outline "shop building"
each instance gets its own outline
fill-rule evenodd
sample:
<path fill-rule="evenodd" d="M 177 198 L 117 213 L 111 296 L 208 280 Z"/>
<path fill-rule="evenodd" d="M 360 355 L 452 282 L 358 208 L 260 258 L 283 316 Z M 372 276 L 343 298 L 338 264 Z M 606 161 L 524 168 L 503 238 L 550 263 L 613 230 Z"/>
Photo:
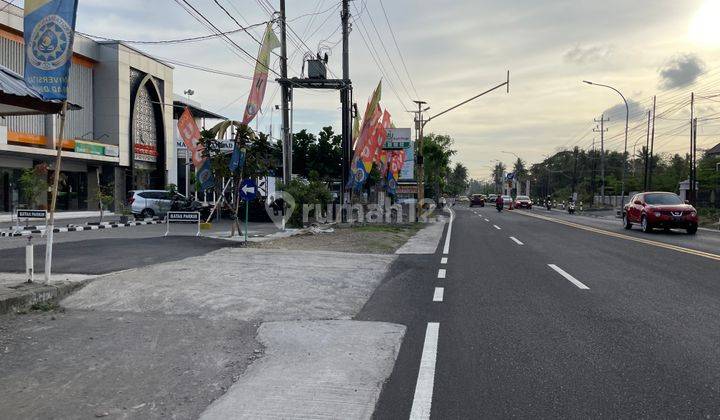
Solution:
<path fill-rule="evenodd" d="M 68 100 L 82 109 L 67 112 L 65 131 L 62 139 L 63 155 L 57 210 L 93 210 L 97 208 L 96 193 L 101 186 L 111 186 L 116 203 L 123 202 L 130 189 L 162 188 L 171 183 L 177 183 L 178 170 L 173 130 L 173 67 L 118 41 L 99 42 L 76 34 L 68 88 Z M 24 203 L 20 179 L 23 171 L 43 163 L 53 167 L 55 154 L 54 143 L 59 131 L 59 119 L 54 115 L 0 117 L 0 212 L 8 212 Z M 22 75 L 24 63 L 23 9 L 0 2 L 6 8 L 0 12 L 0 65 Z M 45 203 L 48 197 L 41 197 L 38 202 Z"/>

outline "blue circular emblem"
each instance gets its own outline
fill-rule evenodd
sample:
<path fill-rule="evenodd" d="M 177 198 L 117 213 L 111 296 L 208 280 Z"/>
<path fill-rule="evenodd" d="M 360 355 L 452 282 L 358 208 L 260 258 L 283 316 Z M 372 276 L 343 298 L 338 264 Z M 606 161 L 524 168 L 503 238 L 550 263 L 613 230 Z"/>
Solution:
<path fill-rule="evenodd" d="M 65 65 L 71 54 L 70 48 L 72 33 L 72 29 L 68 23 L 61 17 L 57 15 L 48 15 L 39 21 L 33 29 L 27 51 L 29 61 L 32 66 L 44 70 L 53 70 Z"/>

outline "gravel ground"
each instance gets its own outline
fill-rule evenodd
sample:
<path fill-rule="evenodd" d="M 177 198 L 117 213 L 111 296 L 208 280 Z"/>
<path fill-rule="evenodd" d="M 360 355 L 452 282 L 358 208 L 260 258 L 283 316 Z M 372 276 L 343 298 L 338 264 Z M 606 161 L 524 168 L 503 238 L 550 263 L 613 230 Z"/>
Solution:
<path fill-rule="evenodd" d="M 195 419 L 211 402 L 222 395 L 243 372 L 249 363 L 262 354 L 262 346 L 255 340 L 256 324 L 238 321 L 216 322 L 195 317 L 144 313 L 60 310 L 49 312 L 31 312 L 25 315 L 11 315 L 0 317 L 0 371 L 3 379 L 0 383 L 0 419 L 88 419 L 99 417 L 114 419 L 155 419 L 164 418 Z"/>
<path fill-rule="evenodd" d="M 369 254 L 392 254 L 420 229 L 425 225 L 416 223 L 404 225 L 371 225 L 352 227 L 335 228 L 333 233 L 320 233 L 300 235 L 264 242 L 251 244 L 252 247 L 268 249 L 309 250 L 347 252 Z"/>

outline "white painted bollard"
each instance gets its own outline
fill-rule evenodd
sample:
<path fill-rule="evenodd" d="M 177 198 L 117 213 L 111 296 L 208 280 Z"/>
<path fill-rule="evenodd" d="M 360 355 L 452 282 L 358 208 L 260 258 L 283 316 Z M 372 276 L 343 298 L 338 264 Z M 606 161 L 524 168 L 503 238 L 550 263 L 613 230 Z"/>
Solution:
<path fill-rule="evenodd" d="M 26 259 L 26 278 L 28 283 L 32 283 L 34 279 L 34 247 L 32 243 L 30 243 L 25 247 L 26 253 L 25 252 Z"/>

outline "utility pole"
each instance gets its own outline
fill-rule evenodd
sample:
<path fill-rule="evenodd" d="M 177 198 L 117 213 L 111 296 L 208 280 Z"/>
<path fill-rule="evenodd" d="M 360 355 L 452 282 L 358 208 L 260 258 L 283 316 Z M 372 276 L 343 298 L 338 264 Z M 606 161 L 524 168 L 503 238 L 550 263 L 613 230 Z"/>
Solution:
<path fill-rule="evenodd" d="M 591 190 L 593 199 L 592 200 L 591 205 L 594 205 L 594 200 L 596 189 L 596 185 L 595 181 L 596 177 L 597 161 L 595 145 L 596 141 L 594 137 L 592 144 L 592 161 L 591 184 Z"/>
<path fill-rule="evenodd" d="M 578 159 L 579 149 L 576 145 L 573 150 L 574 160 L 573 174 L 572 183 L 572 191 L 571 196 L 573 197 L 575 196 L 577 181 L 577 173 Z"/>
<path fill-rule="evenodd" d="M 644 151 L 644 161 L 643 184 L 643 191 L 648 191 L 648 179 L 649 157 L 649 152 L 650 132 L 651 116 L 651 112 L 652 111 L 648 110 L 647 133 L 646 141 L 646 145 Z"/>
<path fill-rule="evenodd" d="M 652 184 L 653 162 L 654 143 L 655 129 L 655 123 L 656 101 L 656 96 L 654 96 L 653 101 L 653 107 L 652 114 L 653 112 L 652 123 L 652 131 L 651 135 L 649 156 L 650 156 L 649 162 L 648 175 L 648 190 L 652 190 Z"/>
<path fill-rule="evenodd" d="M 605 206 L 605 167 L 604 163 L 605 159 L 604 146 L 604 133 L 608 131 L 604 127 L 604 123 L 610 120 L 604 118 L 604 114 L 602 114 L 600 120 L 594 119 L 596 123 L 600 122 L 600 128 L 593 129 L 594 132 L 600 132 L 600 162 L 601 182 L 600 191 L 602 199 L 602 205 Z"/>
<path fill-rule="evenodd" d="M 696 176 L 697 178 L 696 163 L 696 155 L 697 149 L 696 145 L 697 141 L 697 118 L 694 118 L 692 125 L 691 151 L 690 160 L 690 201 L 693 206 L 695 206 L 697 201 Z"/>
<path fill-rule="evenodd" d="M 689 200 L 693 206 L 695 201 L 694 196 L 695 192 L 694 171 L 694 143 L 696 124 L 696 120 L 694 117 L 694 92 L 691 93 L 690 112 L 690 163 L 689 180 L 690 184 L 689 187 Z"/>
<path fill-rule="evenodd" d="M 341 121 L 342 129 L 342 171 L 340 195 L 340 201 L 341 207 L 346 201 L 346 189 L 348 182 L 349 170 L 352 147 L 352 139 L 351 94 L 351 88 L 349 73 L 349 4 L 348 0 L 342 0 L 342 41 L 343 45 L 342 60 L 342 75 L 344 86 L 341 90 L 341 107 L 342 117 Z M 346 213 L 342 212 L 342 221 L 345 222 Z"/>
<path fill-rule="evenodd" d="M 422 203 L 425 198 L 424 193 L 424 173 L 423 150 L 423 130 L 424 124 L 422 112 L 423 112 L 423 106 L 428 102 L 417 100 L 415 102 L 418 106 L 417 116 L 416 116 L 415 121 L 417 133 L 416 143 L 417 147 L 416 159 L 417 171 L 416 175 L 418 188 L 417 197 L 419 215 L 422 210 Z"/>
<path fill-rule="evenodd" d="M 292 142 L 290 128 L 289 106 L 290 88 L 287 84 L 281 84 L 281 91 L 282 132 L 283 160 L 283 182 L 286 186 L 291 181 L 292 167 Z M 287 46 L 286 23 L 286 15 L 285 0 L 280 0 L 281 54 L 280 60 L 281 74 L 281 79 L 287 79 Z"/>

